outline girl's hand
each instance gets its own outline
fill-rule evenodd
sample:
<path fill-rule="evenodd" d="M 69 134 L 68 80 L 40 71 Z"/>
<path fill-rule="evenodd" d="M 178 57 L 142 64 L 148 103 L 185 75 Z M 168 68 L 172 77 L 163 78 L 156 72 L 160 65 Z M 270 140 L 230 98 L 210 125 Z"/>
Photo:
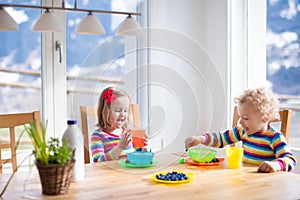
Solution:
<path fill-rule="evenodd" d="M 281 171 L 281 167 L 279 163 L 275 161 L 266 161 L 262 163 L 261 163 L 259 167 L 258 168 L 258 172 L 270 173 L 272 172 Z"/>
<path fill-rule="evenodd" d="M 118 144 L 118 147 L 124 150 L 129 144 L 131 141 L 131 137 L 132 139 L 131 134 L 131 130 L 124 130 L 122 134 L 121 133 L 121 138 Z"/>
<path fill-rule="evenodd" d="M 185 148 L 187 149 L 193 146 L 197 145 L 201 143 L 204 143 L 205 141 L 205 137 L 203 136 L 192 136 L 188 137 L 185 141 Z"/>

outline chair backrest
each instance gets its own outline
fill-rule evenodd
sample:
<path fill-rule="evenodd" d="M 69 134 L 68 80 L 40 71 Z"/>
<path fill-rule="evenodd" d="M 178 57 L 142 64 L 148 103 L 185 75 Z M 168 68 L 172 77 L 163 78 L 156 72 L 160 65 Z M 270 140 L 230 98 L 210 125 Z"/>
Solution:
<path fill-rule="evenodd" d="M 9 143 L 0 143 L 0 173 L 2 173 L 2 165 L 8 163 L 12 163 L 12 166 L 13 172 L 17 171 L 16 147 L 15 128 L 15 127 L 28 124 L 31 122 L 36 121 L 39 126 L 40 124 L 40 113 L 39 111 L 36 111 L 32 112 L 25 113 L 5 114 L 1 114 L 0 117 L 0 128 L 8 128 L 9 130 L 9 136 L 10 138 Z M 2 159 L 1 149 L 10 149 L 11 153 L 11 154 L 10 158 Z"/>
<path fill-rule="evenodd" d="M 85 163 L 90 163 L 90 147 L 89 143 L 90 143 L 89 131 L 89 127 L 88 118 L 91 117 L 97 117 L 97 107 L 95 106 L 80 106 L 81 122 L 81 128 L 84 140 L 84 153 Z M 131 104 L 131 108 L 133 116 L 133 124 L 135 129 L 139 129 L 140 127 L 139 119 L 138 104 Z"/>
<path fill-rule="evenodd" d="M 292 116 L 292 111 L 290 110 L 281 110 L 279 111 L 280 119 L 273 119 L 269 122 L 281 122 L 280 125 L 280 130 L 283 134 L 288 142 L 289 139 L 290 129 L 291 120 Z M 235 127 L 237 124 L 238 126 L 239 118 L 237 110 L 237 106 L 235 106 L 234 109 L 233 119 L 232 123 L 232 127 Z"/>

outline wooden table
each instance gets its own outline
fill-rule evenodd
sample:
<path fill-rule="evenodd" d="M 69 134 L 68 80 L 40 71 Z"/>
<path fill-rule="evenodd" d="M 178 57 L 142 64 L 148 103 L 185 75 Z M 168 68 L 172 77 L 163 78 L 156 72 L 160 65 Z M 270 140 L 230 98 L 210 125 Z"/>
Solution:
<path fill-rule="evenodd" d="M 275 173 L 256 173 L 257 166 L 244 166 L 239 169 L 227 169 L 226 161 L 217 166 L 203 167 L 186 165 L 177 163 L 180 157 L 172 154 L 166 154 L 162 155 L 155 155 L 155 159 L 159 163 L 149 168 L 131 168 L 121 167 L 117 161 L 106 162 L 99 164 L 89 164 L 85 166 L 86 174 L 84 180 L 75 183 L 71 183 L 69 193 L 65 195 L 51 196 L 41 195 L 41 188 L 36 169 L 31 173 L 27 179 L 28 173 L 21 172 L 17 172 L 2 199 L 81 199 L 156 199 L 240 199 L 300 199 L 300 175 L 292 173 L 279 172 Z M 178 169 L 187 172 L 194 172 L 194 180 L 188 183 L 175 185 L 173 184 L 163 184 L 154 182 L 148 177 L 158 171 L 170 171 Z M 2 190 L 4 184 L 8 177 L 6 173 L 0 176 L 0 186 Z"/>

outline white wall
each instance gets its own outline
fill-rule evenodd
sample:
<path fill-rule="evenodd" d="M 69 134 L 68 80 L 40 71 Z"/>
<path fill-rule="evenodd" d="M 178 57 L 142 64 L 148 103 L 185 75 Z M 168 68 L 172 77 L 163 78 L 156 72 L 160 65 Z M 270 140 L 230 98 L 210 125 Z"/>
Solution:
<path fill-rule="evenodd" d="M 155 151 L 163 149 L 167 151 L 184 151 L 184 140 L 187 136 L 192 135 L 206 131 L 220 130 L 226 128 L 226 117 L 228 100 L 227 91 L 227 8 L 227 1 L 213 0 L 188 0 L 183 2 L 180 0 L 150 0 L 149 39 L 150 59 L 149 70 L 150 74 L 149 79 L 149 84 L 150 122 L 149 133 L 152 138 L 151 143 L 151 148 Z"/>

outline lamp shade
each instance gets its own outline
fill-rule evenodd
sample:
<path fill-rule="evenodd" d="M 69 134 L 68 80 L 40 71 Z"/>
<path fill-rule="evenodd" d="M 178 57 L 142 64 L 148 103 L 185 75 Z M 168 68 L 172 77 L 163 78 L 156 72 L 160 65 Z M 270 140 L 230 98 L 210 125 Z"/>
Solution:
<path fill-rule="evenodd" d="M 33 28 L 33 31 L 38 32 L 60 32 L 63 30 L 62 27 L 62 26 L 57 17 L 47 9 L 43 15 L 41 15 L 37 22 L 35 24 Z"/>
<path fill-rule="evenodd" d="M 102 24 L 95 15 L 93 15 L 90 11 L 89 13 L 79 24 L 75 31 L 75 33 L 80 34 L 105 34 L 106 32 Z"/>
<path fill-rule="evenodd" d="M 6 12 L 4 8 L 0 7 L 0 31 L 11 31 L 18 30 L 18 26 L 14 19 Z"/>
<path fill-rule="evenodd" d="M 122 36 L 135 36 L 142 35 L 143 33 L 143 31 L 141 27 L 137 21 L 130 15 L 119 25 L 119 26 L 115 34 L 115 35 Z"/>

